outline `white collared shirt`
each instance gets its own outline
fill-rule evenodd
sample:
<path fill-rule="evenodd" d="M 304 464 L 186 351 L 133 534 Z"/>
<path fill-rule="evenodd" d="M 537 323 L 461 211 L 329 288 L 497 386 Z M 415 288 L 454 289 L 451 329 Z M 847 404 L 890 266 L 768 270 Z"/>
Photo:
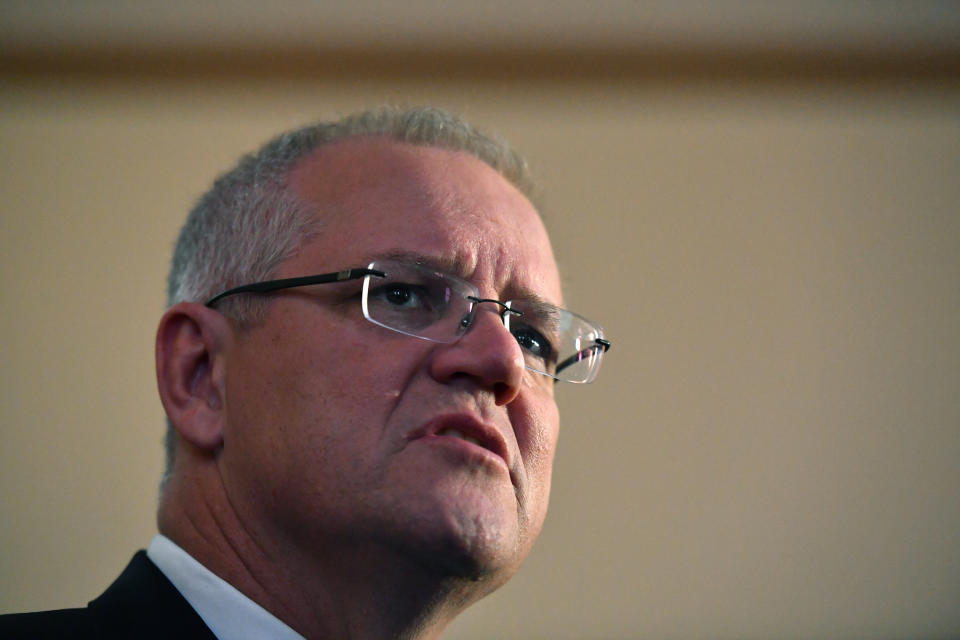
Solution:
<path fill-rule="evenodd" d="M 146 553 L 149 558 L 169 580 L 199 615 L 219 640 L 229 640 L 253 638 L 266 638 L 284 640 L 304 640 L 301 635 L 228 583 L 216 575 L 165 536 L 158 534 L 151 541 Z"/>

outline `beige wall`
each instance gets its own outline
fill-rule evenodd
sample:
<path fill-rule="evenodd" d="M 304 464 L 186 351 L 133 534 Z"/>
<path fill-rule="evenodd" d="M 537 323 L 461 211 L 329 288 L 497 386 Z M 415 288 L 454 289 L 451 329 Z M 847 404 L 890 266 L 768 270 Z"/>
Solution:
<path fill-rule="evenodd" d="M 550 515 L 539 545 L 515 581 L 455 622 L 450 638 L 930 637 L 960 634 L 960 197 L 960 84 L 954 81 L 849 83 L 804 79 L 556 82 L 494 76 L 445 82 L 324 79 L 201 81 L 8 77 L 0 88 L 0 159 L 3 200 L 0 298 L 4 362 L 0 382 L 0 612 L 81 605 L 101 591 L 154 532 L 155 489 L 161 468 L 162 412 L 154 391 L 152 347 L 170 246 L 188 207 L 218 172 L 281 128 L 386 100 L 447 106 L 507 137 L 530 156 L 544 184 L 547 219 L 565 275 L 569 305 L 604 324 L 615 343 L 597 385 L 559 389 L 564 418 Z"/>

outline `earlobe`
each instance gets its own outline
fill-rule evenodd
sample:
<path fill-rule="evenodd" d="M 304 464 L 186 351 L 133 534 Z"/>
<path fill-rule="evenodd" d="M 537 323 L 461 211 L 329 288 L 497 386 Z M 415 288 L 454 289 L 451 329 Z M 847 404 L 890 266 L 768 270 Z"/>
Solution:
<path fill-rule="evenodd" d="M 225 395 L 223 368 L 223 347 L 230 331 L 228 321 L 218 312 L 195 303 L 178 303 L 165 313 L 159 325 L 156 340 L 156 362 L 158 385 L 162 403 L 171 423 L 182 438 L 202 450 L 213 452 L 223 443 L 223 414 Z"/>

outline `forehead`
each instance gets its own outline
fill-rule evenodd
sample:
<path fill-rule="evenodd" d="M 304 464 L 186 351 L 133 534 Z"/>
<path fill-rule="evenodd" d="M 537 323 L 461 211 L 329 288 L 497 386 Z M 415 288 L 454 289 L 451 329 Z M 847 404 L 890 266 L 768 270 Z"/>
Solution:
<path fill-rule="evenodd" d="M 285 275 L 296 270 L 335 270 L 358 266 L 371 259 L 398 254 L 415 254 L 471 281 L 494 296 L 513 297 L 532 294 L 559 304 L 561 300 L 559 278 L 549 239 L 538 213 L 522 193 L 484 162 L 465 152 L 411 145 L 380 138 L 357 138 L 326 146 L 301 161 L 290 174 L 290 187 L 313 208 L 318 220 L 318 235 L 304 246 L 283 269 Z"/>

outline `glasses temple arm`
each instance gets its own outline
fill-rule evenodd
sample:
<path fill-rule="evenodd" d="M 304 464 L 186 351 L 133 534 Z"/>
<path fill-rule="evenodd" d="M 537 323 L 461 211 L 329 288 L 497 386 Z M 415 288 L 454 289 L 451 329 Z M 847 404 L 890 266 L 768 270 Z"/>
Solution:
<path fill-rule="evenodd" d="M 564 369 L 578 362 L 582 359 L 583 355 L 600 349 L 604 352 L 610 349 L 611 344 L 607 339 L 597 338 L 594 345 L 592 345 L 585 349 L 579 351 L 567 358 L 556 366 L 555 373 L 558 373 Z"/>
<path fill-rule="evenodd" d="M 344 281 L 356 279 L 371 275 L 379 277 L 386 277 L 384 272 L 368 268 L 355 268 L 334 273 L 273 280 L 238 286 L 219 293 L 205 302 L 205 306 L 211 307 L 222 298 L 239 293 L 266 293 L 279 290 L 296 287 Z"/>

